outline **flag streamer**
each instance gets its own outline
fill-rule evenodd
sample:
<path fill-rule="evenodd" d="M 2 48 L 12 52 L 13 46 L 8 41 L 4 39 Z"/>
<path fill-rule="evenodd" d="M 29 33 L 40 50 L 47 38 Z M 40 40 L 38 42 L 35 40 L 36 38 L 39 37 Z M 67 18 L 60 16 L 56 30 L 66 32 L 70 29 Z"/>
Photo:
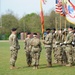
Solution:
<path fill-rule="evenodd" d="M 42 27 L 41 25 L 42 31 L 43 34 L 44 32 L 44 17 L 42 5 L 42 1 L 45 5 L 45 1 L 44 0 L 40 0 L 40 11 L 41 9 L 40 14 L 41 21 Z"/>

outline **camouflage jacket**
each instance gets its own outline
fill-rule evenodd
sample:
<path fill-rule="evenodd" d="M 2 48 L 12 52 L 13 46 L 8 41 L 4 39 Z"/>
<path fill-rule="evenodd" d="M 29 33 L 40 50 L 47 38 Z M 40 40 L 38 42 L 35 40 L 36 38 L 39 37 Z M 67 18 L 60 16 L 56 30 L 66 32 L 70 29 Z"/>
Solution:
<path fill-rule="evenodd" d="M 30 51 L 31 49 L 31 43 L 30 45 L 31 41 L 31 38 L 26 38 L 24 42 L 25 44 L 24 50 L 25 48 L 26 52 L 27 50 Z"/>
<path fill-rule="evenodd" d="M 69 44 L 71 44 L 73 40 L 73 33 L 71 32 L 70 31 L 67 35 L 66 39 L 66 43 Z"/>
<path fill-rule="evenodd" d="M 50 33 L 46 35 L 44 43 L 45 45 L 45 47 L 52 47 L 53 40 L 53 36 L 52 33 Z"/>
<path fill-rule="evenodd" d="M 15 34 L 11 34 L 9 37 L 10 48 L 11 50 L 14 49 L 18 49 L 16 50 L 20 49 L 20 46 L 17 38 Z"/>

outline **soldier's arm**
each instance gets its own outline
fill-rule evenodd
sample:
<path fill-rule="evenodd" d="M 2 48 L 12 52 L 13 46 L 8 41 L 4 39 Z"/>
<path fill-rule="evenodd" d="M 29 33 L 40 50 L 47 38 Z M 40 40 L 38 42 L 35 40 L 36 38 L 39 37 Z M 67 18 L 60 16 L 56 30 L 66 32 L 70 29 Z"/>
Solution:
<path fill-rule="evenodd" d="M 47 36 L 44 42 L 45 44 L 49 44 L 49 38 Z"/>
<path fill-rule="evenodd" d="M 49 43 L 51 44 L 53 42 L 53 38 L 52 33 L 49 38 Z"/>
<path fill-rule="evenodd" d="M 17 45 L 16 40 L 17 39 L 15 34 L 13 37 L 13 46 L 15 49 Z"/>
<path fill-rule="evenodd" d="M 26 49 L 27 42 L 26 44 L 26 38 L 24 41 L 24 49 Z"/>
<path fill-rule="evenodd" d="M 68 39 L 67 43 L 72 43 L 73 37 L 73 35 L 70 35 L 69 40 Z"/>
<path fill-rule="evenodd" d="M 49 37 L 48 35 L 45 39 L 44 43 L 47 44 L 49 44 Z"/>
<path fill-rule="evenodd" d="M 52 35 L 50 35 L 46 38 L 45 43 L 46 44 L 51 44 L 52 42 Z"/>

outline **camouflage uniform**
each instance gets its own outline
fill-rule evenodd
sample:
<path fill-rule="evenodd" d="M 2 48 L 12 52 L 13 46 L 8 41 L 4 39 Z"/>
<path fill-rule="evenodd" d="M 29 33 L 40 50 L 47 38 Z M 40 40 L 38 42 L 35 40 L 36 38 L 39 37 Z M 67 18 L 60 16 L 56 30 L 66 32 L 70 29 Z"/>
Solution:
<path fill-rule="evenodd" d="M 36 69 L 39 65 L 40 53 L 42 49 L 41 47 L 41 43 L 39 39 L 37 37 L 33 37 L 31 40 L 31 48 L 32 48 L 31 50 L 32 62 L 33 65 Z"/>
<path fill-rule="evenodd" d="M 63 44 L 61 47 L 63 48 L 63 55 L 62 53 L 63 61 L 63 65 L 66 65 L 68 61 L 67 60 L 66 51 L 65 53 L 66 45 Z M 62 38 L 62 42 L 64 42 L 66 38 L 67 34 L 66 30 L 65 32 L 64 30 Z"/>
<path fill-rule="evenodd" d="M 75 65 L 75 32 L 73 35 L 73 62 Z"/>
<path fill-rule="evenodd" d="M 53 49 L 54 59 L 54 63 L 57 63 L 57 55 L 56 57 L 57 53 L 57 52 L 55 48 L 56 46 L 55 47 L 56 37 L 56 33 L 51 34 L 53 35 Z"/>
<path fill-rule="evenodd" d="M 60 45 L 60 44 L 62 41 L 62 33 L 57 33 L 56 43 L 57 41 L 55 49 L 56 55 L 55 57 L 57 61 L 57 63 L 62 64 L 63 62 L 63 55 L 62 57 L 63 53 L 63 49 Z"/>
<path fill-rule="evenodd" d="M 32 61 L 31 52 L 31 44 L 30 46 L 31 39 L 30 38 L 26 38 L 25 41 L 25 49 L 26 55 L 26 59 L 28 66 L 31 66 Z"/>
<path fill-rule="evenodd" d="M 44 43 L 45 44 L 46 54 L 46 58 L 48 63 L 47 66 L 52 66 L 52 49 L 53 37 L 52 33 L 50 33 L 46 35 Z"/>
<path fill-rule="evenodd" d="M 67 35 L 66 39 L 66 43 L 67 45 L 65 50 L 67 57 L 68 61 L 68 65 L 65 66 L 71 66 L 73 63 L 73 49 L 71 44 L 73 40 L 73 33 L 70 31 Z"/>
<path fill-rule="evenodd" d="M 11 34 L 9 37 L 10 47 L 11 55 L 10 60 L 10 64 L 11 66 L 15 66 L 15 61 L 16 63 L 18 51 L 20 48 L 18 41 L 18 40 L 15 34 Z"/>

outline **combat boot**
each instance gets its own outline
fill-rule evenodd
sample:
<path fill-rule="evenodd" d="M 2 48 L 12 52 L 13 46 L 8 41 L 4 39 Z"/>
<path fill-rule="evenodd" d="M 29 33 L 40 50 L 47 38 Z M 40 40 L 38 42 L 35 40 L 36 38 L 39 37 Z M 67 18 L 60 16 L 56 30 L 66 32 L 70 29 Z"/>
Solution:
<path fill-rule="evenodd" d="M 52 63 L 49 63 L 48 61 L 47 66 L 48 67 L 52 67 Z"/>
<path fill-rule="evenodd" d="M 12 69 L 16 69 L 16 67 L 14 66 L 10 66 L 11 71 Z"/>
<path fill-rule="evenodd" d="M 29 63 L 28 66 L 29 67 L 32 65 Z"/>
<path fill-rule="evenodd" d="M 33 66 L 33 69 L 36 69 L 36 66 Z"/>
<path fill-rule="evenodd" d="M 38 66 L 36 66 L 36 69 L 38 69 Z"/>
<path fill-rule="evenodd" d="M 66 64 L 66 66 L 71 67 L 73 65 L 71 64 Z"/>

